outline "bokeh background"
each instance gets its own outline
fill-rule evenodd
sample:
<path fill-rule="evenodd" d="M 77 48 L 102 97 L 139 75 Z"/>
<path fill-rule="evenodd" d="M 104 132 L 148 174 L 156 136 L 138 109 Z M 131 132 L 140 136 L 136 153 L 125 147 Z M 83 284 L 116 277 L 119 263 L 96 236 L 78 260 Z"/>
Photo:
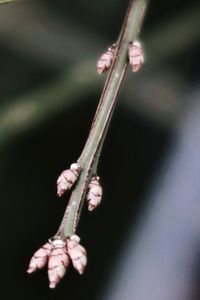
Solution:
<path fill-rule="evenodd" d="M 0 135 L 1 263 L 1 294 L 3 299 L 55 299 L 68 298 L 72 299 L 109 300 L 169 300 L 199 299 L 200 245 L 200 107 L 199 99 L 200 93 L 199 69 L 200 33 L 199 29 L 200 11 L 199 1 L 151 1 L 140 37 L 145 47 L 146 63 L 138 74 L 127 73 L 100 160 L 99 173 L 104 189 L 103 203 L 96 212 L 90 215 L 84 207 L 78 231 L 88 252 L 88 267 L 84 276 L 78 276 L 71 267 L 55 291 L 49 290 L 47 277 L 44 270 L 30 277 L 25 273 L 32 253 L 56 232 L 63 214 L 68 196 L 64 199 L 57 199 L 55 182 L 59 173 L 77 159 L 85 142 L 105 79 L 96 75 L 95 67 L 97 59 L 107 47 L 116 41 L 129 1 L 99 1 L 95 0 L 53 1 L 26 0 L 0 6 Z"/>

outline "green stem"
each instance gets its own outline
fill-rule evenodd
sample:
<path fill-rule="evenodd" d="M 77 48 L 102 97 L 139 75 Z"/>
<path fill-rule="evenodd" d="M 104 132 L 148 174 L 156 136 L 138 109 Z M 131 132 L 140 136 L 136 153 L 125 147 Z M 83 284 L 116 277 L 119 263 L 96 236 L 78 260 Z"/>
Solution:
<path fill-rule="evenodd" d="M 104 87 L 88 138 L 82 153 L 78 161 L 83 168 L 80 177 L 72 194 L 59 229 L 57 234 L 63 238 L 65 238 L 75 232 L 77 227 L 88 184 L 95 171 L 102 146 L 109 126 L 116 102 L 116 98 L 124 76 L 127 66 L 127 56 L 129 43 L 134 40 L 136 40 L 139 32 L 148 0 L 133 0 L 130 4 L 128 10 L 116 47 L 115 58 L 107 79 Z"/>
<path fill-rule="evenodd" d="M 17 0 L 0 0 L 0 4 L 2 4 L 10 2 L 15 2 Z"/>

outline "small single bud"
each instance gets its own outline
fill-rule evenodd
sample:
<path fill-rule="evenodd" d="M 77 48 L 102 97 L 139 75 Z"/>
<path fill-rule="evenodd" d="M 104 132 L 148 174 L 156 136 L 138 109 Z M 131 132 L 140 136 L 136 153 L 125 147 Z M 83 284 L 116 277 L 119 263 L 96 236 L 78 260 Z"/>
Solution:
<path fill-rule="evenodd" d="M 103 194 L 102 188 L 99 181 L 101 179 L 98 177 L 93 177 L 90 182 L 88 186 L 88 192 L 86 196 L 86 199 L 88 203 L 88 210 L 91 211 L 95 209 L 100 203 L 102 198 L 102 192 Z"/>
<path fill-rule="evenodd" d="M 136 42 L 131 42 L 129 45 L 129 53 L 128 51 L 130 66 L 131 64 L 132 70 L 133 72 L 137 72 L 141 67 L 144 62 L 144 53 L 143 49 L 141 45 L 138 41 L 134 41 Z"/>
<path fill-rule="evenodd" d="M 97 63 L 97 73 L 101 74 L 105 72 L 110 69 L 111 66 L 114 58 L 115 49 L 115 45 L 112 45 L 114 46 L 108 48 L 107 52 L 104 53 L 99 59 Z"/>
<path fill-rule="evenodd" d="M 70 169 L 64 170 L 60 175 L 57 180 L 57 193 L 60 198 L 64 193 L 66 191 L 70 189 L 77 180 L 79 176 L 81 171 L 81 167 L 79 163 L 73 163 L 70 167 Z"/>
<path fill-rule="evenodd" d="M 54 247 L 49 258 L 48 265 L 49 288 L 55 288 L 56 286 L 59 282 L 64 276 L 66 272 L 66 270 L 69 264 L 69 257 L 67 253 L 66 244 L 66 243 L 61 240 L 58 239 L 51 242 Z"/>
<path fill-rule="evenodd" d="M 64 241 L 59 237 L 54 237 L 49 239 L 49 243 L 52 245 L 52 249 L 58 248 L 62 248 L 66 247 L 66 242 Z"/>
<path fill-rule="evenodd" d="M 71 235 L 70 238 L 69 242 L 72 243 L 73 242 L 75 244 L 79 244 L 80 242 L 80 237 L 74 234 L 75 235 Z"/>
<path fill-rule="evenodd" d="M 84 271 L 87 263 L 87 254 L 85 248 L 81 245 L 80 244 L 80 239 L 78 236 L 74 235 L 72 235 L 67 241 L 67 243 L 68 253 L 71 259 L 73 265 L 76 270 L 81 274 L 83 274 Z"/>
<path fill-rule="evenodd" d="M 50 255 L 53 248 L 53 246 L 49 243 L 47 243 L 41 247 L 38 251 L 36 251 L 30 261 L 29 267 L 27 271 L 29 274 L 34 272 L 38 270 L 43 268 L 47 263 L 49 256 Z"/>

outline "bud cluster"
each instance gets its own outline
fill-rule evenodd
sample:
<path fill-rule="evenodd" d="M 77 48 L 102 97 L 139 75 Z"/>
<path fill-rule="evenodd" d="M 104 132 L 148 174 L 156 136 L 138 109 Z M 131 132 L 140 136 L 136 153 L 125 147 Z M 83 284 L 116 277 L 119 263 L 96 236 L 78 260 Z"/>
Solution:
<path fill-rule="evenodd" d="M 71 261 L 75 269 L 82 275 L 84 271 L 87 263 L 87 254 L 85 249 L 80 243 L 80 238 L 76 235 L 72 235 L 64 241 L 60 238 L 52 239 L 38 250 L 33 256 L 30 261 L 29 267 L 27 271 L 28 273 L 32 273 L 42 268 L 46 265 L 48 265 L 48 269 L 49 287 L 54 289 L 59 282 L 64 276 L 66 271 L 71 259 Z"/>

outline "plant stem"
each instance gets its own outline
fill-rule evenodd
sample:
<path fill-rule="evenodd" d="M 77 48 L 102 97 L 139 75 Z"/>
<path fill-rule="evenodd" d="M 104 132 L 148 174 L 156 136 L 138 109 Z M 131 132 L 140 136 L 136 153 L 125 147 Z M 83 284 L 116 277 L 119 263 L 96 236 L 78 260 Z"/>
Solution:
<path fill-rule="evenodd" d="M 96 92 L 100 85 L 100 81 L 96 80 L 94 76 L 94 59 L 83 54 L 83 59 L 79 60 L 69 69 L 55 80 L 51 81 L 46 84 L 14 99 L 7 99 L 10 101 L 0 105 L 0 150 L 17 137 L 25 133 L 32 128 L 35 128 L 46 122 L 52 115 L 57 116 L 61 111 L 66 110 L 74 104 L 78 105 L 88 92 Z M 153 67 L 159 68 L 159 62 L 181 54 L 197 43 L 199 34 L 198 28 L 200 15 L 200 8 L 199 4 L 186 11 L 182 12 L 175 18 L 171 20 L 170 25 L 168 21 L 152 31 L 146 38 L 146 48 L 148 55 L 148 62 L 149 70 Z M 128 104 L 130 109 L 135 109 L 146 112 L 148 117 L 158 121 L 161 126 L 173 126 L 174 122 L 179 115 L 184 106 L 177 102 L 173 102 L 174 108 L 167 112 L 168 118 L 163 118 L 163 113 L 156 109 L 156 114 L 158 118 L 154 118 L 154 111 L 147 109 L 146 103 L 140 95 L 140 101 L 136 103 L 135 101 L 125 99 L 125 103 Z M 87 68 L 87 78 L 82 76 L 82 70 Z M 0 26 L 6 27 L 4 21 L 0 18 Z M 17 41 L 19 45 L 21 40 L 25 44 L 28 42 L 22 38 Z M 144 85 L 147 79 L 143 75 L 141 79 Z M 87 37 L 82 33 L 82 40 L 87 40 Z M 73 49 L 65 54 L 71 56 Z M 34 54 L 37 46 L 34 44 Z M 16 39 L 18 32 L 14 32 Z M 61 44 L 57 42 L 57 48 Z M 75 30 L 74 36 L 78 34 Z M 47 49 L 44 49 L 44 54 L 46 53 Z M 95 45 L 99 45 L 95 40 Z M 48 52 L 45 57 L 49 57 Z M 174 32 L 178 33 L 175 36 Z M 126 96 L 128 95 L 128 90 Z"/>
<path fill-rule="evenodd" d="M 114 62 L 108 75 L 90 131 L 86 144 L 78 161 L 83 168 L 80 177 L 72 194 L 59 229 L 56 235 L 64 239 L 74 233 L 78 224 L 88 185 L 91 178 L 95 173 L 102 146 L 109 126 L 116 102 L 116 98 L 127 68 L 127 56 L 129 43 L 137 38 L 141 25 L 148 0 L 132 0 L 130 3 L 124 23 L 116 46 Z"/>
<path fill-rule="evenodd" d="M 0 4 L 8 3 L 9 2 L 13 2 L 17 0 L 0 0 Z"/>

